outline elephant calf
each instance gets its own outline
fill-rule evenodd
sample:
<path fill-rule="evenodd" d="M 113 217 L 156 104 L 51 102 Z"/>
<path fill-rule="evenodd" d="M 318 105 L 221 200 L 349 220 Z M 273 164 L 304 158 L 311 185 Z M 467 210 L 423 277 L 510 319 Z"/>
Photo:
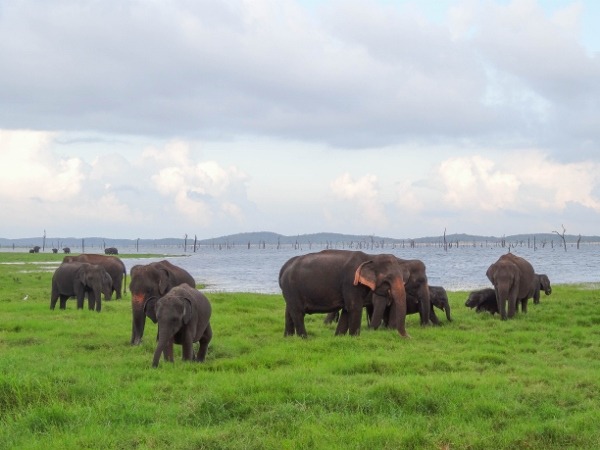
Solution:
<path fill-rule="evenodd" d="M 546 274 L 534 274 L 534 291 L 533 298 L 534 304 L 539 304 L 540 296 L 540 290 L 543 290 L 546 296 L 550 295 L 552 292 L 550 281 Z"/>
<path fill-rule="evenodd" d="M 469 296 L 466 302 L 465 301 L 465 306 L 471 308 L 476 308 L 476 312 L 487 311 L 491 313 L 492 315 L 499 312 L 498 309 L 498 305 L 496 297 L 496 293 L 494 288 L 485 288 L 480 290 L 472 291 Z"/>
<path fill-rule="evenodd" d="M 192 360 L 203 362 L 207 353 L 208 345 L 212 338 L 212 330 L 210 325 L 211 307 L 208 299 L 199 291 L 186 284 L 182 284 L 173 288 L 161 298 L 151 297 L 144 303 L 144 312 L 154 323 L 158 323 L 158 341 L 153 360 L 153 367 L 158 367 L 161 354 L 164 354 L 166 360 L 173 363 L 173 342 L 182 346 L 183 360 Z M 193 343 L 198 341 L 200 345 L 198 352 L 194 358 Z"/>

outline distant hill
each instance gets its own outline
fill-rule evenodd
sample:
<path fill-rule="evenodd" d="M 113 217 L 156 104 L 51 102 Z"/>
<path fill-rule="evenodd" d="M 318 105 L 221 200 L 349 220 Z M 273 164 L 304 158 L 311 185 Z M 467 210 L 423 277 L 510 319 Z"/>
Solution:
<path fill-rule="evenodd" d="M 236 246 L 241 245 L 293 245 L 328 244 L 333 245 L 342 243 L 367 244 L 407 244 L 412 242 L 416 244 L 443 243 L 444 235 L 401 239 L 370 235 L 354 235 L 326 232 L 288 236 L 272 232 L 262 231 L 233 234 L 200 240 L 196 243 L 203 246 L 216 245 Z M 53 248 L 61 249 L 65 247 L 92 249 L 101 249 L 112 246 L 119 248 L 134 247 L 176 247 L 193 246 L 194 238 L 188 237 L 187 242 L 182 238 L 138 239 L 120 239 L 100 237 L 86 237 L 82 238 L 70 237 L 45 237 L 45 243 L 43 237 L 30 237 L 28 238 L 12 239 L 0 238 L 0 248 L 29 248 L 36 246 L 44 246 L 47 251 Z M 521 243 L 535 240 L 539 243 L 554 241 L 560 241 L 561 237 L 554 233 L 534 233 L 513 235 L 503 237 L 471 235 L 467 234 L 450 234 L 445 236 L 446 242 L 463 244 L 486 242 L 491 244 L 498 243 L 503 240 L 507 243 Z M 589 236 L 565 235 L 566 243 L 576 243 L 579 238 L 581 243 L 600 242 L 600 236 Z"/>

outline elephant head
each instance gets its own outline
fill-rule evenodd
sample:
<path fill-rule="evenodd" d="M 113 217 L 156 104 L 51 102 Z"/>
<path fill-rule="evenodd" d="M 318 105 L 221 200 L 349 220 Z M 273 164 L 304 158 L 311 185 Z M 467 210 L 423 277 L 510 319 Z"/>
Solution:
<path fill-rule="evenodd" d="M 395 256 L 382 254 L 383 255 L 374 255 L 371 259 L 360 264 L 355 273 L 354 285 L 362 284 L 370 288 L 372 292 L 373 314 L 371 321 L 371 326 L 376 329 L 381 323 L 386 306 L 390 306 L 390 316 L 393 317 L 399 334 L 404 337 L 409 337 L 405 328 L 405 320 L 407 312 L 405 282 L 410 276 L 408 268 L 400 264 Z"/>

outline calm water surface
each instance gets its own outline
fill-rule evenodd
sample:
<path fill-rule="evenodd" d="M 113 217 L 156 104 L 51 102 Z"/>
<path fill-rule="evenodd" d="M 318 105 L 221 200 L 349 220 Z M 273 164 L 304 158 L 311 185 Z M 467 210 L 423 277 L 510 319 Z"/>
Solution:
<path fill-rule="evenodd" d="M 190 272 L 197 282 L 206 285 L 205 291 L 272 293 L 279 293 L 278 276 L 281 267 L 290 257 L 319 251 L 325 248 L 318 245 L 302 248 L 287 247 L 278 249 L 267 245 L 266 248 L 239 246 L 229 248 L 203 247 L 195 253 L 190 253 L 182 257 L 182 248 L 160 249 L 173 255 L 161 258 L 145 259 L 123 259 L 129 272 L 131 266 L 166 259 Z M 421 259 L 426 265 L 430 285 L 444 286 L 448 290 L 469 290 L 491 286 L 485 274 L 488 267 L 502 255 L 508 252 L 508 248 L 480 245 L 476 246 L 464 244 L 447 250 L 437 246 L 411 247 L 388 247 L 362 250 L 368 253 L 391 253 L 403 259 Z M 513 253 L 526 259 L 532 264 L 537 273 L 546 273 L 553 284 L 574 283 L 600 283 L 600 245 L 584 244 L 578 249 L 574 246 L 569 246 L 566 252 L 562 247 L 529 248 L 525 245 L 512 248 Z M 140 252 L 157 253 L 156 249 L 140 249 Z"/>

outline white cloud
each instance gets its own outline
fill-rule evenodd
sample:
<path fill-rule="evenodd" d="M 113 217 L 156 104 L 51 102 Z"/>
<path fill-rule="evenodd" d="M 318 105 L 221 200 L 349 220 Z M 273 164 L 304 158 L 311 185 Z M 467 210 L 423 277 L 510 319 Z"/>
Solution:
<path fill-rule="evenodd" d="M 164 149 L 149 149 L 144 152 L 144 158 L 158 166 L 167 165 L 151 176 L 153 184 L 158 192 L 167 199 L 173 199 L 176 212 L 182 215 L 192 223 L 201 226 L 209 226 L 218 214 L 241 220 L 244 216 L 243 209 L 239 203 L 245 200 L 245 189 L 244 184 L 247 179 L 246 175 L 235 166 L 223 167 L 216 161 L 196 161 L 191 157 L 189 144 L 181 142 L 166 144 Z M 240 197 L 236 196 L 241 193 Z"/>
<path fill-rule="evenodd" d="M 77 158 L 61 158 L 47 152 L 47 148 L 54 136 L 54 133 L 19 130 L 14 131 L 6 130 L 0 130 L 0 166 L 4 169 L 0 181 L 0 196 L 6 199 L 21 201 L 34 198 L 44 201 L 57 202 L 72 198 L 80 192 L 84 176 L 84 168 L 81 160 Z"/>
<path fill-rule="evenodd" d="M 530 213 L 534 215 L 544 210 L 553 211 L 562 211 L 571 202 L 600 212 L 600 200 L 593 195 L 600 187 L 599 164 L 590 162 L 574 163 L 560 163 L 549 160 L 546 155 L 538 151 L 522 150 L 517 152 L 507 152 L 497 161 L 477 156 L 447 159 L 440 164 L 438 171 L 445 190 L 444 199 L 453 207 L 464 210 L 481 210 L 486 211 L 509 210 Z"/>
<path fill-rule="evenodd" d="M 341 200 L 345 200 L 349 207 L 345 215 L 344 219 L 355 225 L 360 225 L 382 229 L 388 225 L 388 220 L 386 215 L 380 198 L 378 186 L 377 176 L 369 174 L 354 180 L 349 173 L 345 173 L 337 178 L 330 184 L 333 195 Z"/>

